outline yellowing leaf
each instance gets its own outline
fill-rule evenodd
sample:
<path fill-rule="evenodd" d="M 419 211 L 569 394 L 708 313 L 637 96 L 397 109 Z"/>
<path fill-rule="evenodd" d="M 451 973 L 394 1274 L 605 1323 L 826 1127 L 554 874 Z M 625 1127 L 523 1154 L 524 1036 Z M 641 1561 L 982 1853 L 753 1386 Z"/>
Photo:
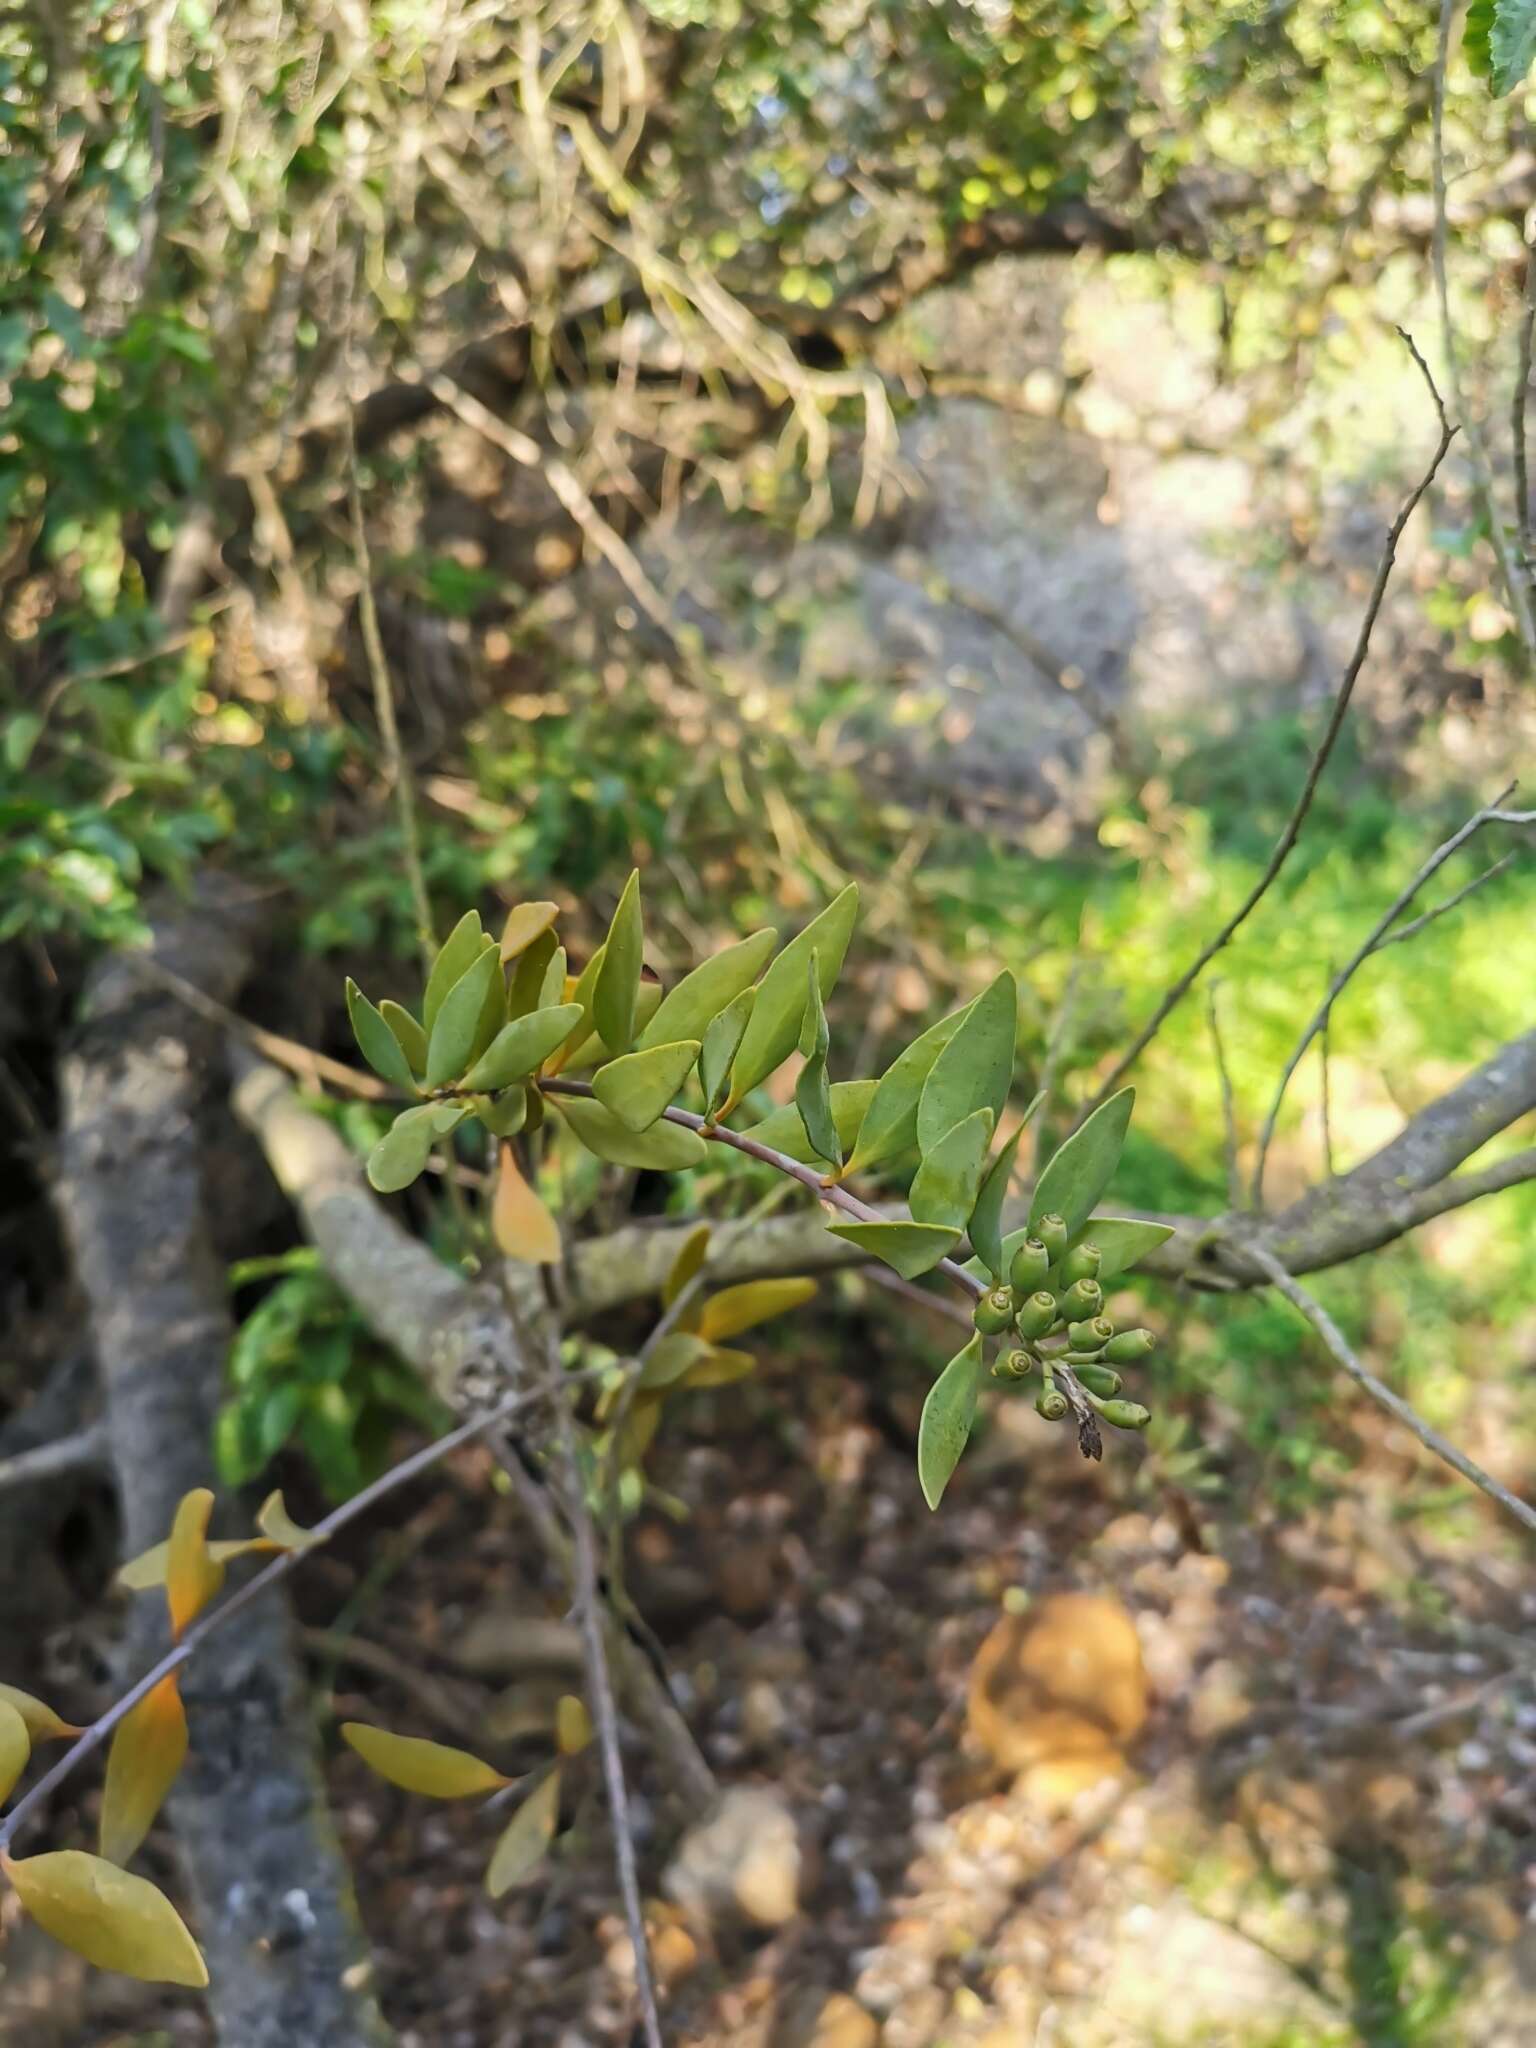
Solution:
<path fill-rule="evenodd" d="M 213 1557 L 205 1535 L 214 1502 L 213 1492 L 201 1487 L 184 1495 L 178 1505 L 167 1550 L 166 1588 L 173 1638 L 178 1639 L 192 1619 L 219 1591 L 225 1578 L 225 1561 Z"/>
<path fill-rule="evenodd" d="M 507 917 L 500 944 L 500 956 L 504 964 L 525 951 L 533 941 L 552 928 L 558 916 L 558 906 L 553 902 L 535 901 L 515 906 Z"/>
<path fill-rule="evenodd" d="M 697 1363 L 708 1355 L 708 1345 L 697 1335 L 673 1330 L 659 1339 L 650 1349 L 645 1358 L 637 1385 L 641 1391 L 651 1393 L 671 1385 L 680 1379 Z"/>
<path fill-rule="evenodd" d="M 186 1719 L 175 1673 L 163 1680 L 134 1707 L 116 1729 L 108 1757 L 100 1821 L 100 1852 L 110 1863 L 127 1864 L 142 1843 L 185 1760 L 188 1739 Z"/>
<path fill-rule="evenodd" d="M 707 1256 L 711 1238 L 711 1228 L 707 1223 L 701 1223 L 688 1233 L 677 1254 L 669 1271 L 661 1293 L 662 1306 L 669 1309 L 701 1269 Z"/>
<path fill-rule="evenodd" d="M 437 1798 L 469 1797 L 490 1793 L 510 1782 L 502 1773 L 467 1751 L 419 1738 L 403 1736 L 366 1724 L 350 1722 L 341 1725 L 340 1733 L 349 1746 L 380 1776 L 405 1790 Z"/>
<path fill-rule="evenodd" d="M 31 1739 L 27 1725 L 17 1708 L 6 1701 L 0 1701 L 0 1805 L 7 1799 L 30 1759 Z"/>
<path fill-rule="evenodd" d="M 509 1258 L 536 1264 L 557 1264 L 563 1254 L 559 1227 L 552 1213 L 519 1171 L 511 1144 L 503 1144 L 500 1149 L 500 1164 L 492 1208 L 492 1231 L 498 1248 Z"/>
<path fill-rule="evenodd" d="M 784 1278 L 750 1282 L 727 1288 L 709 1298 L 701 1308 L 698 1334 L 711 1343 L 735 1336 L 773 1317 L 783 1314 L 813 1298 L 817 1284 L 809 1278 Z"/>
<path fill-rule="evenodd" d="M 559 1814 L 560 1778 L 558 1770 L 551 1770 L 513 1815 L 498 1842 L 486 1874 L 486 1888 L 492 1898 L 498 1898 L 530 1876 L 542 1860 L 553 1837 Z"/>
<path fill-rule="evenodd" d="M 288 1513 L 281 1490 L 274 1490 L 263 1502 L 255 1518 L 257 1528 L 268 1541 L 261 1545 L 251 1541 L 249 1548 L 271 1548 L 286 1551 L 306 1550 L 324 1539 L 298 1525 Z"/>
<path fill-rule="evenodd" d="M 170 1550 L 169 1540 L 152 1547 L 124 1564 L 116 1575 L 117 1583 L 126 1590 L 138 1593 L 166 1585 Z M 224 1565 L 234 1558 L 250 1552 L 267 1550 L 271 1546 L 258 1539 L 215 1540 L 207 1545 L 208 1555 L 215 1565 Z"/>
<path fill-rule="evenodd" d="M 18 1688 L 0 1682 L 0 1700 L 15 1709 L 24 1723 L 32 1743 L 48 1740 L 73 1738 L 84 1732 L 78 1725 L 67 1723 L 43 1702 Z"/>
<path fill-rule="evenodd" d="M 750 1353 L 712 1345 L 704 1357 L 692 1366 L 675 1385 L 677 1392 L 713 1389 L 734 1383 L 756 1371 L 758 1360 Z"/>
<path fill-rule="evenodd" d="M 204 1988 L 209 1978 L 200 1951 L 174 1907 L 152 1883 L 82 1851 L 63 1850 L 0 1863 L 26 1911 L 46 1933 L 95 1966 L 146 1981 Z"/>
<path fill-rule="evenodd" d="M 575 1695 L 562 1695 L 558 1701 L 556 1711 L 556 1742 L 562 1755 L 569 1756 L 577 1754 L 589 1744 L 593 1737 L 593 1725 L 584 1702 Z"/>

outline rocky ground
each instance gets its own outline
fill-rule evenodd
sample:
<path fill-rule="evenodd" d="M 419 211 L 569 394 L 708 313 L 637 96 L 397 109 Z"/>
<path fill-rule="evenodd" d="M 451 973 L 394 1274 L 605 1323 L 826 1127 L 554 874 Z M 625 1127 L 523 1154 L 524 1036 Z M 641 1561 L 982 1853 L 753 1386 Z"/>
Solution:
<path fill-rule="evenodd" d="M 1006 2048 L 1335 2048 L 1514 2048 L 1536 2034 L 1535 1667 L 1527 1642 L 1536 1594 L 1489 1555 L 1450 1560 L 1412 1551 L 1382 1508 L 1404 1447 L 1376 1436 L 1347 1491 L 1285 1526 L 1245 1510 L 1242 1484 L 1203 1504 L 1137 1488 L 1138 1446 L 1085 1469 L 1058 1433 L 998 1434 L 930 1520 L 903 1443 L 922 1376 L 836 1380 L 815 1358 L 786 1360 L 663 1444 L 656 1476 L 692 1509 L 685 1521 L 647 1514 L 632 1535 L 632 1586 L 666 1645 L 680 1699 L 723 1781 L 776 1788 L 801 1825 L 780 1847 L 801 1908 L 774 1929 L 686 1915 L 666 1894 L 677 1825 L 637 1737 L 630 1748 L 636 1827 L 671 2040 L 680 2048 Z M 560 1852 L 524 1890 L 493 1906 L 479 1883 L 499 1819 L 391 1791 L 335 1744 L 330 1783 L 389 2010 L 406 2048 L 600 2048 L 630 2040 L 632 1960 L 614 1888 L 595 1773 L 577 1763 Z M 573 1640 L 550 1590 L 531 1577 L 515 1511 L 473 1457 L 346 1556 L 319 1558 L 299 1583 L 319 1694 L 333 1721 L 355 1716 L 485 1749 L 515 1770 L 547 1754 L 552 1701 L 575 1681 Z M 1096 1590 L 1135 1624 L 1150 1703 L 1109 1779 L 1077 1768 L 1067 1739 L 1017 1786 L 995 1769 L 966 1716 L 978 1647 L 1003 1613 L 1034 1614 L 1063 1588 Z M 196 2003 L 127 1997 L 111 1979 L 81 1980 L 35 1937 L 10 1928 L 0 2038 L 33 2048 L 181 2048 L 205 2039 Z M 79 1643 L 55 1644 L 60 1692 Z"/>

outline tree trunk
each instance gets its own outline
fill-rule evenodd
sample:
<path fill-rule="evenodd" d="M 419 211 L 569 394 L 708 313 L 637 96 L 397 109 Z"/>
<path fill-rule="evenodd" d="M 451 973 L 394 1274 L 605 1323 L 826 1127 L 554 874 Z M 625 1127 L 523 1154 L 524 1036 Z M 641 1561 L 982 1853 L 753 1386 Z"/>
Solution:
<path fill-rule="evenodd" d="M 59 1199 L 92 1319 L 128 1557 L 164 1538 L 182 1494 L 214 1483 L 211 1436 L 232 1328 L 222 1273 L 213 1247 L 200 1115 L 222 1091 L 222 1049 L 215 1034 L 126 953 L 107 960 L 92 977 L 65 1070 Z M 317 1754 L 283 1601 L 271 1596 L 184 1674 L 192 1750 L 169 1807 L 211 1976 L 211 2005 L 222 2048 L 377 2048 L 389 2038 L 370 1987 L 371 1972 L 346 1870 L 327 1815 Z M 156 930 L 153 958 L 221 1001 L 234 996 L 248 968 L 253 925 L 238 903 L 207 899 Z M 165 1645 L 163 1601 L 141 1596 L 126 1635 L 133 1675 Z"/>

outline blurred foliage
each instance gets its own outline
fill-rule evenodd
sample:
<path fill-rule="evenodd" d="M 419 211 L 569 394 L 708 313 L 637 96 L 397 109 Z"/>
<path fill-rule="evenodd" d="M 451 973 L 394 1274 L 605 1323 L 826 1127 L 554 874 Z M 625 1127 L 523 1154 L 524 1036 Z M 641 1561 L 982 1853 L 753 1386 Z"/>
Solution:
<path fill-rule="evenodd" d="M 434 1435 L 447 1425 L 448 1412 L 394 1356 L 370 1336 L 356 1310 L 324 1272 L 314 1251 L 303 1247 L 278 1256 L 241 1261 L 229 1272 L 230 1287 L 240 1290 L 271 1283 L 241 1323 L 228 1363 L 230 1393 L 217 1422 L 215 1448 L 221 1480 L 234 1487 L 254 1480 L 289 1448 L 303 1453 L 331 1500 L 347 1499 L 386 1467 L 396 1427 L 406 1420 Z"/>
<path fill-rule="evenodd" d="M 345 521 L 344 411 L 356 401 L 362 481 L 423 802 L 428 880 L 444 909 L 550 892 L 596 937 L 612 908 L 602 890 L 638 860 L 669 965 L 756 923 L 798 923 L 851 875 L 871 885 L 865 949 L 831 1018 L 835 1060 L 865 1062 L 1004 966 L 1026 991 L 1020 1073 L 1035 1076 L 1054 1036 L 1062 1112 L 1252 879 L 1290 802 L 1313 729 L 1294 718 L 1188 734 L 1145 783 L 1121 782 L 1101 827 L 1036 860 L 1012 834 L 870 771 L 885 685 L 798 672 L 816 604 L 732 587 L 730 645 L 658 626 L 621 592 L 593 644 L 577 645 L 561 588 L 592 538 L 531 474 L 529 501 L 483 492 L 486 531 L 431 528 L 438 446 L 416 374 L 446 363 L 467 392 L 567 464 L 607 532 L 628 536 L 658 505 L 735 521 L 746 536 L 888 509 L 888 418 L 920 403 L 931 292 L 999 256 L 1098 249 L 1205 322 L 1281 467 L 1298 467 L 1321 391 L 1374 375 L 1381 313 L 1398 318 L 1423 283 L 1434 11 L 1375 4 L 1022 0 L 928 6 L 701 0 L 480 10 L 463 0 L 380 0 L 370 7 L 36 0 L 0 20 L 0 635 L 0 935 L 72 954 L 137 932 L 146 889 L 216 858 L 286 889 L 304 946 L 354 964 L 411 952 L 411 913 L 368 704 L 347 639 L 357 581 Z M 1338 759 L 1285 884 L 1220 966 L 1234 1088 L 1249 1128 L 1328 972 L 1457 812 L 1455 796 L 1416 805 L 1367 745 Z M 1355 1141 L 1352 1100 L 1408 1106 L 1525 1022 L 1510 971 L 1529 921 L 1518 870 L 1359 975 L 1331 1030 L 1343 1157 Z M 1458 1223 L 1435 1263 L 1408 1247 L 1319 1287 L 1357 1335 L 1385 1329 L 1417 1392 L 1448 1426 L 1509 1354 L 1530 1190 Z M 1236 1413 L 1232 1433 L 1302 1490 L 1328 1482 L 1348 1451 L 1294 1323 L 1274 1305 L 1204 1301 L 1190 1314 L 1179 1398 Z M 225 1446 L 235 1469 L 304 1434 L 312 1347 L 356 1437 L 376 1438 L 371 1353 L 314 1273 L 296 1267 L 248 1319 Z M 1457 56 L 1449 78 L 1453 285 L 1477 391 L 1518 292 L 1523 194 L 1503 181 L 1526 114 L 1522 95 L 1493 104 Z M 1219 1090 L 1201 1004 L 1187 1002 L 1153 1051 L 1118 1193 L 1148 1207 L 1218 1207 L 1225 1187 Z M 1511 625 L 1489 593 L 1487 514 L 1444 505 L 1421 597 L 1456 660 L 1484 677 L 1515 662 Z M 1315 1069 L 1282 1133 L 1290 1167 L 1322 1168 Z M 444 707 L 412 655 L 428 636 L 467 688 Z M 336 1446 L 314 1452 L 334 1487 L 354 1483 Z M 565 1193 L 601 1211 L 598 1182 Z"/>

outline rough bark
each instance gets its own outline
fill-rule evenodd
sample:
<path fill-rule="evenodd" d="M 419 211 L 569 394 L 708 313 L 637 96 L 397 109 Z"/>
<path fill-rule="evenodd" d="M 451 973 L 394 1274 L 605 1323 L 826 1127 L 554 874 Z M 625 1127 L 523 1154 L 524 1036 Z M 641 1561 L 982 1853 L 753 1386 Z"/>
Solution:
<path fill-rule="evenodd" d="M 78 1033 L 65 1059 L 59 1199 L 90 1311 L 122 1514 L 126 1556 L 161 1540 L 185 1491 L 214 1483 L 210 1442 L 232 1322 L 212 1241 L 199 1119 L 216 1088 L 222 1048 L 211 1031 L 124 954 L 108 959 L 90 981 Z M 223 2048 L 286 2048 L 323 2041 L 330 2048 L 377 2048 L 389 2038 L 369 1985 L 370 1969 L 342 1856 L 331 1832 L 286 1609 L 275 1596 L 254 1606 L 244 1627 L 189 1669 L 185 1686 L 192 1751 L 169 1808 L 211 1975 L 211 2010 Z M 250 926 L 236 902 L 206 902 L 156 932 L 155 958 L 221 1001 L 233 997 L 249 964 Z M 129 1622 L 128 1653 L 135 1674 L 164 1646 L 163 1603 L 142 1598 Z"/>

